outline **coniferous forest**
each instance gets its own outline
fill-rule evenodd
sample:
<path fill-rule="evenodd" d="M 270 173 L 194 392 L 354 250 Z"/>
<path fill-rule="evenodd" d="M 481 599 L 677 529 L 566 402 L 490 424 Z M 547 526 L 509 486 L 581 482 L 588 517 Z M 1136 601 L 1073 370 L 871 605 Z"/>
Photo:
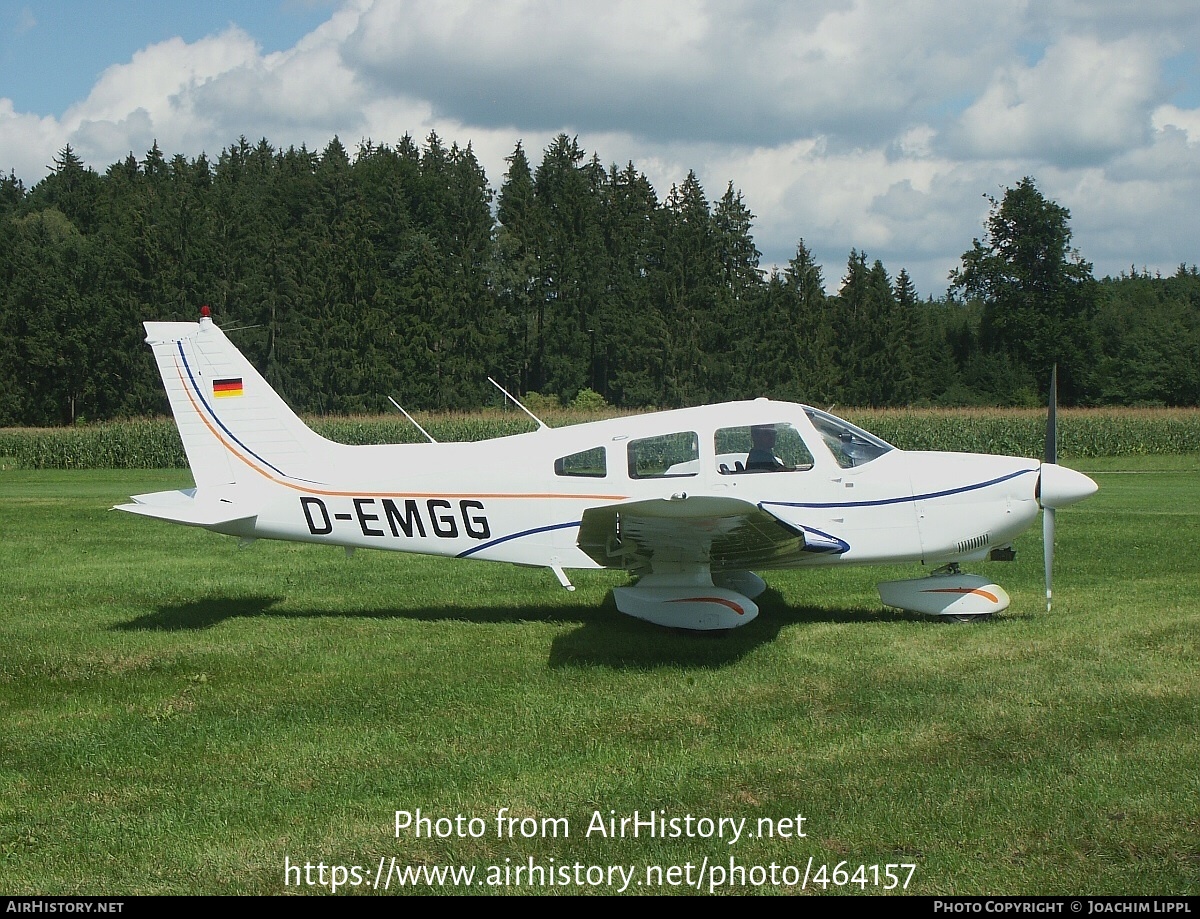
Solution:
<path fill-rule="evenodd" d="M 379 412 L 391 395 L 410 409 L 467 409 L 497 402 L 488 374 L 516 393 L 536 392 L 568 402 L 667 407 L 762 395 L 823 405 L 1037 405 L 1044 399 L 1050 365 L 1058 364 L 1061 402 L 1078 405 L 1200 405 L 1200 271 L 1182 264 L 1171 278 L 1137 271 L 1099 280 L 1071 244 L 1070 215 L 1026 178 L 995 200 L 979 239 L 968 241 L 945 298 L 921 300 L 903 267 L 894 273 L 856 249 L 831 284 L 802 241 L 781 271 L 764 273 L 752 234 L 754 215 L 732 183 L 713 200 L 692 173 L 661 198 L 634 164 L 607 167 L 564 134 L 551 143 L 536 166 L 518 143 L 497 194 L 471 150 L 430 135 L 422 144 L 407 136 L 394 146 L 366 143 L 352 154 L 335 138 L 320 152 L 238 140 L 214 160 L 166 155 L 157 147 L 96 173 L 65 147 L 46 178 L 28 190 L 15 176 L 0 177 L 0 426 L 65 424 L 162 413 L 167 407 L 141 324 L 145 319 L 195 319 L 202 303 L 294 407 L 308 413 Z"/>

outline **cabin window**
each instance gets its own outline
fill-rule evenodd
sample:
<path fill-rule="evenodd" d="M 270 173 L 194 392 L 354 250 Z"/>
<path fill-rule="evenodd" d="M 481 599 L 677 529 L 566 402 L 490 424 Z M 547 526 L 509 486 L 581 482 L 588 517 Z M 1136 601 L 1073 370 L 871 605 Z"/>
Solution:
<path fill-rule="evenodd" d="M 718 473 L 725 475 L 766 472 L 785 472 L 809 470 L 813 465 L 813 457 L 795 427 L 788 422 L 717 429 L 715 433 L 715 453 Z"/>
<path fill-rule="evenodd" d="M 631 441 L 628 446 L 628 467 L 630 477 L 636 479 L 696 476 L 699 472 L 698 435 L 693 432 L 682 432 Z"/>
<path fill-rule="evenodd" d="M 604 447 L 596 447 L 556 459 L 554 465 L 555 474 L 559 476 L 567 476 L 601 478 L 606 476 L 606 452 Z"/>

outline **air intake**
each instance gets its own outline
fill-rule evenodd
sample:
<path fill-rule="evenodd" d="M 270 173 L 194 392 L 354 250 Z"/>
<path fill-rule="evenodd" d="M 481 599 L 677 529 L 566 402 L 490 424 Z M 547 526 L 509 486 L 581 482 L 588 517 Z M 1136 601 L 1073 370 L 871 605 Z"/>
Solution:
<path fill-rule="evenodd" d="M 984 534 L 970 538 L 967 540 L 959 542 L 957 547 L 959 554 L 967 554 L 978 550 L 987 546 L 990 540 L 990 534 Z"/>

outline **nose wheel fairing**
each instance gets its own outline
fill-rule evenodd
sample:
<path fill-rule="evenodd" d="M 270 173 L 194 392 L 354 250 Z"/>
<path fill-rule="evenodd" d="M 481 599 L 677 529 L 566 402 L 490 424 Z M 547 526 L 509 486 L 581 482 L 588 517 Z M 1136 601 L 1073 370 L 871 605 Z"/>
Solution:
<path fill-rule="evenodd" d="M 952 619 L 979 619 L 1001 612 L 1010 605 L 1010 597 L 1004 589 L 987 578 L 960 572 L 955 564 L 924 578 L 881 582 L 877 585 L 881 600 L 887 606 L 933 616 L 939 616 Z"/>

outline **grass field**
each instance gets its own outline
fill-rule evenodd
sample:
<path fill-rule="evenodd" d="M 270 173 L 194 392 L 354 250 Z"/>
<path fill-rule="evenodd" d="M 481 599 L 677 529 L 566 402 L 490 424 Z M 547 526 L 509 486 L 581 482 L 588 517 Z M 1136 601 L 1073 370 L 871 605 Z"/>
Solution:
<path fill-rule="evenodd" d="M 1102 486 L 1094 499 L 1059 513 L 1054 613 L 1043 611 L 1040 535 L 1028 532 L 1012 565 L 975 566 L 1008 587 L 1014 606 L 990 623 L 956 626 L 880 609 L 875 581 L 921 574 L 915 567 L 770 574 L 759 620 L 720 639 L 667 632 L 617 614 L 608 593 L 622 578 L 605 572 L 579 572 L 570 595 L 545 571 L 259 542 L 244 552 L 232 540 L 108 511 L 129 494 L 190 484 L 187 472 L 0 472 L 0 894 L 315 893 L 342 877 L 341 891 L 364 893 L 350 869 L 373 881 L 379 866 L 474 867 L 474 887 L 418 883 L 414 892 L 615 892 L 622 884 L 587 868 L 633 870 L 627 892 L 693 892 L 700 867 L 736 869 L 725 892 L 797 893 L 807 871 L 807 892 L 878 892 L 890 866 L 911 894 L 1200 894 L 1200 551 L 1200 456 L 1080 461 Z M 678 838 L 600 836 L 593 819 L 662 814 Z M 740 839 L 705 837 L 703 820 L 745 819 Z M 440 823 L 396 833 L 396 811 L 417 811 Z M 531 861 L 550 875 L 515 878 Z M 527 822 L 496 825 L 500 810 Z"/>

